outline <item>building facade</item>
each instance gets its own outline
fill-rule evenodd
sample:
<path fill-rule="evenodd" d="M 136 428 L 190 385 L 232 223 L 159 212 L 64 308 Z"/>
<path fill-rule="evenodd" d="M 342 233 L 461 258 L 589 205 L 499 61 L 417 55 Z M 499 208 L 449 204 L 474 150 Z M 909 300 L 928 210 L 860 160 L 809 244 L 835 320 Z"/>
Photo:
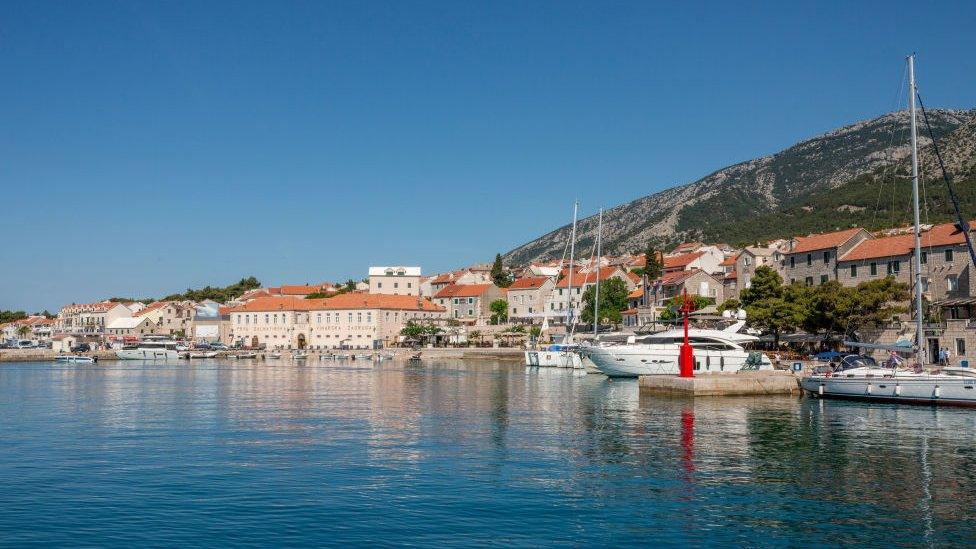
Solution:
<path fill-rule="evenodd" d="M 417 296 L 421 295 L 421 267 L 394 266 L 385 267 L 370 267 L 368 273 L 368 293 L 373 294 L 400 295 L 410 295 Z"/>
<path fill-rule="evenodd" d="M 322 299 L 300 299 L 285 297 L 269 297 L 259 298 L 228 310 L 230 337 L 233 343 L 270 349 L 377 349 L 393 343 L 408 321 L 433 321 L 445 318 L 446 311 L 427 300 L 413 296 L 381 294 L 358 294 L 350 293 Z"/>

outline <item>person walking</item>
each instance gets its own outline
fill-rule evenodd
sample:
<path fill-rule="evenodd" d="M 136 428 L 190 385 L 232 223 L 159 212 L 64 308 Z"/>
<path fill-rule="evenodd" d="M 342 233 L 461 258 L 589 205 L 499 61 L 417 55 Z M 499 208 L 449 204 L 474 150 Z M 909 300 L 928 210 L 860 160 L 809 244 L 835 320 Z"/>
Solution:
<path fill-rule="evenodd" d="M 951 351 L 947 346 L 945 349 L 945 362 L 944 366 L 948 366 L 951 365 L 951 361 L 952 355 Z"/>
<path fill-rule="evenodd" d="M 946 362 L 946 348 L 942 346 L 939 350 L 938 355 L 938 361 L 941 366 L 945 366 Z"/>

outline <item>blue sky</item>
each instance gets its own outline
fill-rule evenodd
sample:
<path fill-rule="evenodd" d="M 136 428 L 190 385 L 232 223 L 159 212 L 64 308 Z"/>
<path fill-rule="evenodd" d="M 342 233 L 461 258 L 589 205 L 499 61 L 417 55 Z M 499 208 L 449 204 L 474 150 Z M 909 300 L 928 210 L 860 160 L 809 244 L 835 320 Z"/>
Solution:
<path fill-rule="evenodd" d="M 976 4 L 969 2 L 929 4 L 881 2 L 654 5 L 650 2 L 71 2 L 0 3 L 0 163 L 6 235 L 0 279 L 0 309 L 44 309 L 116 295 L 156 296 L 206 284 L 225 285 L 251 273 L 269 285 L 363 277 L 371 264 L 420 264 L 428 273 L 485 260 L 567 222 L 574 197 L 586 214 L 703 176 L 729 164 L 779 150 L 803 138 L 893 109 L 906 53 L 917 50 L 920 86 L 927 105 L 976 107 Z"/>

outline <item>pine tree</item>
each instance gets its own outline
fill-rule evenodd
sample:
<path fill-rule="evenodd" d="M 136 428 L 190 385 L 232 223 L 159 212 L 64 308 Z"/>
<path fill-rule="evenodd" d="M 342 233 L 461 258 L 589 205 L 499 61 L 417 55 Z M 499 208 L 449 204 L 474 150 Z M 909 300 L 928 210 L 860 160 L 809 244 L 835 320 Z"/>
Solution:
<path fill-rule="evenodd" d="M 660 278 L 663 272 L 663 264 L 660 259 L 660 256 L 651 243 L 649 243 L 645 251 L 646 264 L 644 271 L 650 281 Z"/>
<path fill-rule="evenodd" d="M 497 254 L 491 269 L 490 274 L 496 286 L 506 288 L 511 285 L 511 279 L 509 274 L 505 269 L 500 254 Z"/>

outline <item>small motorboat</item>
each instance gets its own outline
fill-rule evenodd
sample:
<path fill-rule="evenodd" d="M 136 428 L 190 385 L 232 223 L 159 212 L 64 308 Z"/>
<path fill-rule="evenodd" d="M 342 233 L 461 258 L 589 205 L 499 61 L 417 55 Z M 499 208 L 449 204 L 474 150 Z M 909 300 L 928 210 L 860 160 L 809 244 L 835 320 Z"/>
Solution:
<path fill-rule="evenodd" d="M 209 351 L 211 352 L 193 352 L 189 353 L 189 359 L 199 359 L 214 358 L 217 356 L 217 352 Z"/>
<path fill-rule="evenodd" d="M 237 356 L 238 359 L 253 359 L 257 357 L 257 353 L 255 352 L 245 352 L 243 353 L 239 353 Z"/>
<path fill-rule="evenodd" d="M 292 357 L 295 360 L 306 360 L 309 358 L 308 357 L 307 353 L 303 351 L 298 351 L 300 352 L 295 352 Z"/>
<path fill-rule="evenodd" d="M 97 362 L 97 357 L 93 357 L 77 355 L 63 355 L 59 356 L 54 359 L 58 362 L 83 363 L 93 363 Z"/>
<path fill-rule="evenodd" d="M 279 352 L 272 352 L 267 354 L 267 358 L 280 359 L 283 355 Z"/>
<path fill-rule="evenodd" d="M 412 355 L 408 358 L 408 362 L 414 363 L 418 363 L 422 361 L 421 355 L 423 354 L 419 352 Z"/>
<path fill-rule="evenodd" d="M 359 355 L 354 355 L 353 359 L 360 360 L 371 360 L 373 355 L 369 354 L 357 354 Z"/>

